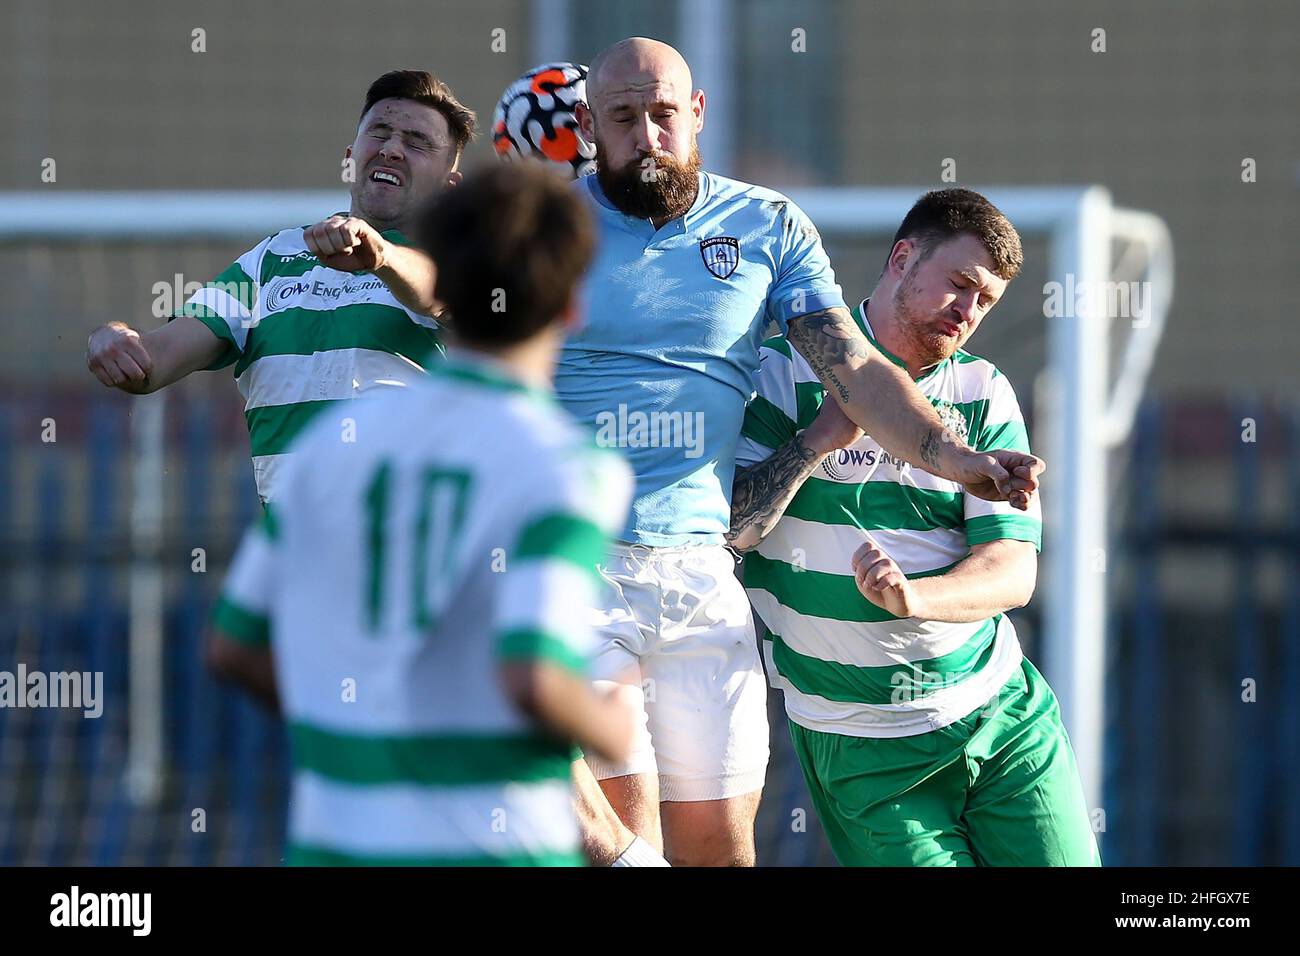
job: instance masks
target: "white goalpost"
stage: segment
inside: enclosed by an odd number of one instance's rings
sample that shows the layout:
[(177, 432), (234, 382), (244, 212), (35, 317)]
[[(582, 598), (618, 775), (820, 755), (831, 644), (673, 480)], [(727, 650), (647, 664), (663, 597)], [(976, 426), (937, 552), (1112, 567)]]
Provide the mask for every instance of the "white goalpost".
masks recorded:
[[(1027, 237), (1046, 236), (1049, 252), (1047, 279), (1070, 291), (1071, 308), (1064, 315), (1045, 320), (1051, 401), (1036, 418), (1036, 443), (1047, 460), (1043, 586), (1046, 672), (1057, 694), (1076, 752), (1090, 808), (1098, 808), (1101, 799), (1105, 626), (1105, 565), (1108, 451), (1128, 436), (1169, 308), (1173, 284), (1172, 246), (1165, 223), (1150, 213), (1114, 208), (1107, 189), (1088, 187), (981, 189)], [(335, 191), (265, 192), (136, 192), (60, 193), (10, 193), (2, 196), (7, 215), (0, 223), (0, 247), (13, 243), (106, 245), (127, 240), (157, 245), (157, 280), (174, 273), (168, 242), (218, 241), (253, 245), (259, 238), (291, 225), (310, 223), (349, 206), (347, 194)], [(165, 392), (141, 400), (131, 428), (133, 493), (130, 589), (130, 688), (128, 781), (136, 798), (148, 802), (158, 798), (164, 767), (162, 687), (164, 589), (159, 544), (162, 528)], [(793, 189), (790, 194), (829, 239), (891, 236), (912, 202), (929, 187)], [(1116, 239), (1139, 251), (1137, 275), (1151, 294), (1125, 342), (1114, 372), (1110, 369), (1115, 269), (1130, 265), (1111, 262)], [(133, 326), (147, 323), (142, 314), (119, 316)], [(212, 263), (212, 275), (227, 263)]]

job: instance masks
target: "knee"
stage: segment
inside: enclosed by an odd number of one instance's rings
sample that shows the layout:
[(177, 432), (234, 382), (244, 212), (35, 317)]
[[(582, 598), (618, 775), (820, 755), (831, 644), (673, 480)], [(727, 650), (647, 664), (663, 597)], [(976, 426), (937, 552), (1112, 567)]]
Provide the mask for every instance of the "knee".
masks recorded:
[(752, 827), (747, 830), (741, 827), (723, 825), (702, 833), (698, 828), (691, 834), (678, 834), (676, 839), (668, 838), (667, 856), (672, 866), (695, 867), (755, 867), (755, 852)]

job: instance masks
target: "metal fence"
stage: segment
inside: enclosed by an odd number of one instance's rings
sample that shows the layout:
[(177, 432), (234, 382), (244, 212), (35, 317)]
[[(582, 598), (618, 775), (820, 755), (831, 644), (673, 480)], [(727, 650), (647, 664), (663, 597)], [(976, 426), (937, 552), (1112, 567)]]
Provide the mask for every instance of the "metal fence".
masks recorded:
[[(1118, 559), (1113, 589), (1129, 592), (1112, 603), (1108, 696), (1110, 758), (1105, 789), (1114, 839), (1106, 841), (1109, 862), (1124, 864), (1300, 865), (1300, 674), (1300, 405), (1246, 398), (1228, 402), (1172, 404), (1148, 400), (1141, 412), (1130, 450), (1128, 515), (1115, 538)], [(1216, 590), (1210, 599), (1195, 600), (1202, 586)]]

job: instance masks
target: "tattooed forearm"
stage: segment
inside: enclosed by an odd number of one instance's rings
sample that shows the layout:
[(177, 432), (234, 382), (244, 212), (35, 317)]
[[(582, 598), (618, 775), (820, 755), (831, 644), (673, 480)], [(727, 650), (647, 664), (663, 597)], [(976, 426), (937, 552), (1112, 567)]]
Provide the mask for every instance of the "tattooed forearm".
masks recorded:
[(888, 453), (943, 477), (956, 478), (963, 474), (962, 463), (965, 445), (943, 440), (943, 425), (930, 402), (919, 391), (905, 369), (896, 366), (875, 349), (845, 310), (835, 307), (790, 322), (787, 338), (798, 350), (831, 395), (838, 395), (847, 417), (878, 441)]
[(803, 483), (825, 456), (808, 448), (800, 434), (793, 439), (764, 461), (749, 468), (739, 469), (734, 482), (731, 527), (726, 536), (728, 543), (742, 552), (756, 547), (776, 524)]
[(932, 470), (938, 467), (940, 450), (940, 443), (933, 430), (927, 430), (920, 444), (920, 455), (922, 463)]
[(845, 403), (850, 401), (849, 389), (835, 369), (851, 358), (867, 358), (870, 346), (845, 309), (837, 307), (810, 314), (790, 322), (788, 332), (788, 338), (810, 365), (819, 378), (829, 387), (833, 387)]

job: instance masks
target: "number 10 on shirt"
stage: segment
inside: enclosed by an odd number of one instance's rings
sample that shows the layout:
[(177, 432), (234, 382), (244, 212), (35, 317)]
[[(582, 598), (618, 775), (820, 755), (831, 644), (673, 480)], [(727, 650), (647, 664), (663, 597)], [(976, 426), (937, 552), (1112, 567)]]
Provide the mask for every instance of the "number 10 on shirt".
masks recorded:
[[(365, 493), (367, 527), (365, 548), (367, 553), (366, 596), (367, 624), (371, 632), (381, 631), (386, 611), (385, 601), (393, 596), (384, 592), (390, 582), (392, 551), (404, 551), (411, 556), (409, 610), (412, 626), (425, 633), (433, 628), (454, 586), (455, 550), (466, 513), (471, 483), (469, 472), (427, 467), (411, 475), (412, 481), (401, 481), (391, 462), (386, 460), (376, 468)], [(414, 508), (414, 522), (397, 529), (414, 535), (408, 548), (394, 548), (392, 513), (409, 513)], [(414, 502), (403, 507), (402, 499), (414, 492)]]

